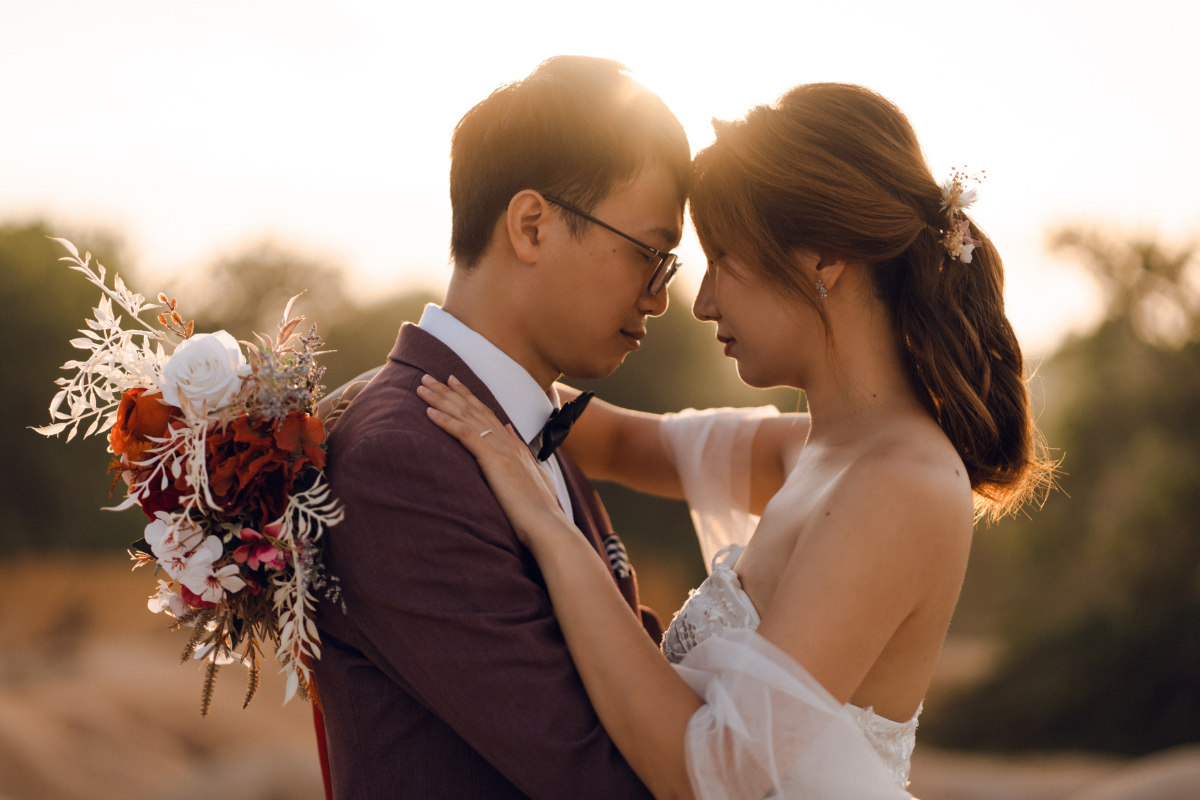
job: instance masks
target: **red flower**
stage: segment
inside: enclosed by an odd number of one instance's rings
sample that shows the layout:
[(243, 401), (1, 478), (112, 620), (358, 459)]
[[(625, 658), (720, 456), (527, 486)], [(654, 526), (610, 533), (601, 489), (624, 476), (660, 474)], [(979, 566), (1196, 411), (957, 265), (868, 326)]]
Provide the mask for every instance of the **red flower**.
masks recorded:
[(325, 464), (325, 453), (320, 447), (326, 437), (326, 432), (320, 419), (300, 412), (290, 412), (276, 430), (274, 436), (277, 447), (295, 454), (302, 450), (305, 457), (296, 463), (293, 471), (298, 473), (303, 464), (310, 463), (319, 468), (323, 468)]
[(242, 580), (246, 583), (246, 589), (252, 596), (257, 596), (261, 590), (260, 584), (251, 576), (243, 573), (241, 576)]
[(137, 387), (124, 392), (118, 409), (116, 421), (109, 435), (110, 448), (117, 455), (127, 454), (129, 462), (135, 467), (144, 451), (158, 445), (147, 437), (164, 438), (171, 420), (179, 416), (179, 409), (164, 403), (160, 392), (150, 392), (144, 387)]
[(142, 496), (141, 505), (144, 512), (152, 519), (156, 519), (155, 512), (159, 511), (173, 513), (182, 509), (181, 496), (187, 488), (185, 481), (183, 477), (167, 484), (166, 488), (161, 488), (161, 480), (154, 480)]
[[(181, 415), (179, 409), (162, 403), (162, 393), (149, 391), (142, 386), (125, 391), (118, 409), (116, 421), (108, 436), (112, 452), (123, 457), (113, 467), (121, 469), (132, 486), (144, 480), (141, 460), (147, 450), (160, 446), (161, 442), (153, 442), (150, 438), (165, 439), (170, 428)], [(156, 511), (175, 512), (181, 508), (180, 497), (187, 485), (181, 478), (163, 488), (160, 480), (155, 480), (142, 496), (142, 509), (153, 520)]]
[(211, 492), (230, 516), (251, 515), (263, 521), (277, 519), (283, 515), (292, 484), (307, 466), (324, 467), (326, 455), (320, 446), (325, 438), (325, 430), (320, 420), (299, 412), (291, 412), (273, 431), (268, 424), (252, 425), (248, 416), (237, 417), (225, 430), (211, 432), (207, 439), (209, 482)]
[(276, 450), (273, 438), (261, 436), (251, 428), (247, 416), (236, 418), (224, 431), (214, 431), (207, 437), (209, 484), (212, 494), (231, 517), (241, 514), (260, 515), (260, 519), (277, 519), (285, 510), (292, 477), (288, 468), (289, 454)]
[(180, 584), (180, 595), (187, 604), (194, 608), (215, 608), (217, 604), (201, 599), (200, 595), (191, 591), (187, 586)]

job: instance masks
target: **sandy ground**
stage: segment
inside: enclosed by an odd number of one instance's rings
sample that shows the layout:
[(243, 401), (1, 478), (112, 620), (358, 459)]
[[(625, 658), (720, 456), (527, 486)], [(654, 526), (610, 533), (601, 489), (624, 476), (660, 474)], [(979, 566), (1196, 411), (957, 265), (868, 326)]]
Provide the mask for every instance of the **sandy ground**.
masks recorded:
[[(189, 800), (219, 796), (224, 800), (309, 800), (323, 797), (309, 706), (298, 699), (283, 707), (283, 680), (266, 673), (258, 695), (247, 711), (240, 708), (245, 686), (245, 669), (231, 666), (222, 670), (211, 715), (199, 717), (200, 671), (194, 663), (178, 665), (184, 635), (165, 631), (166, 619), (147, 612), (144, 601), (156, 583), (147, 571), (130, 572), (124, 560), (108, 558), (97, 560), (22, 560), (0, 564), (0, 800), (67, 800), (103, 798), (126, 800)], [(1005, 758), (938, 751), (919, 747), (914, 757), (911, 791), (924, 800), (1200, 800), (1200, 745), (1133, 761), (1081, 755)], [(930, 702), (937, 703), (939, 693), (985, 668), (993, 652), (986, 641), (959, 641), (948, 646)]]

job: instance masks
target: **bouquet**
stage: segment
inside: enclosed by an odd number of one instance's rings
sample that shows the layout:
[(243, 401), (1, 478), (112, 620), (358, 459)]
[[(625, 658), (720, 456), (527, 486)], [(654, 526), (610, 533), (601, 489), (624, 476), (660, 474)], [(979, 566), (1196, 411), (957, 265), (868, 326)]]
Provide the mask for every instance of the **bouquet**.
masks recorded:
[[(263, 648), (269, 644), (287, 676), (286, 702), (298, 692), (312, 695), (311, 660), (320, 657), (314, 592), (323, 590), (336, 603), (337, 581), (325, 574), (320, 557), (320, 537), (343, 518), (323, 476), (325, 427), (315, 413), (324, 369), (315, 363), (321, 344), (314, 324), (304, 336), (297, 331), (304, 318), (290, 316), (295, 297), (288, 304), (274, 338), (256, 334), (257, 343), (239, 342), (226, 332), (196, 333), (179, 313), (177, 300), (159, 294), (157, 305), (130, 291), (116, 274), (108, 287), (105, 268), (65, 239), (56, 239), (70, 254), (60, 258), (102, 290), (101, 300), (72, 346), (88, 353), (86, 360), (70, 360), (62, 367), (75, 373), (56, 382), (61, 387), (49, 406), (52, 424), (34, 430), (51, 437), (69, 429), (68, 442), (86, 425), (84, 437), (107, 432), (115, 484), (123, 478), (128, 496), (111, 511), (140, 506), (151, 520), (130, 552), (138, 567), (154, 563), (164, 575), (148, 609), (174, 617), (172, 628), (192, 628), (182, 658), (201, 660), (206, 666), (200, 713), (208, 714), (218, 667), (237, 661), (250, 669), (244, 708), (257, 692)], [(142, 319), (143, 313), (158, 308), (157, 326)]]

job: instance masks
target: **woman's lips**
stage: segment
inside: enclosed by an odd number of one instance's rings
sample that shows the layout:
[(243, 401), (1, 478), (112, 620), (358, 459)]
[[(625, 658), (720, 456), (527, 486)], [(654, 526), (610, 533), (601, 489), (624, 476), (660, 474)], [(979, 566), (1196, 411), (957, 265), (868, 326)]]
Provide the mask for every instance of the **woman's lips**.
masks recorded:
[(729, 358), (732, 348), (736, 340), (735, 338), (718, 336), (718, 340), (724, 344), (724, 355)]

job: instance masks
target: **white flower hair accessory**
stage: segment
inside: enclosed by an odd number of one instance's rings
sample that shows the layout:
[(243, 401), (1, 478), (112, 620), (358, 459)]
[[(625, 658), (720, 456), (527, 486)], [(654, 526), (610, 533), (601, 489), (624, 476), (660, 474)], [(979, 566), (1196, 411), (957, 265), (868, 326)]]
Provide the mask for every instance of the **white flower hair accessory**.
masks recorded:
[(973, 250), (982, 243), (971, 236), (969, 223), (963, 215), (963, 211), (973, 205), (979, 196), (976, 188), (966, 189), (966, 181), (973, 181), (978, 185), (986, 175), (985, 171), (973, 177), (955, 168), (950, 178), (943, 182), (941, 210), (947, 213), (948, 227), (942, 234), (941, 243), (951, 257), (965, 264), (972, 264)]

